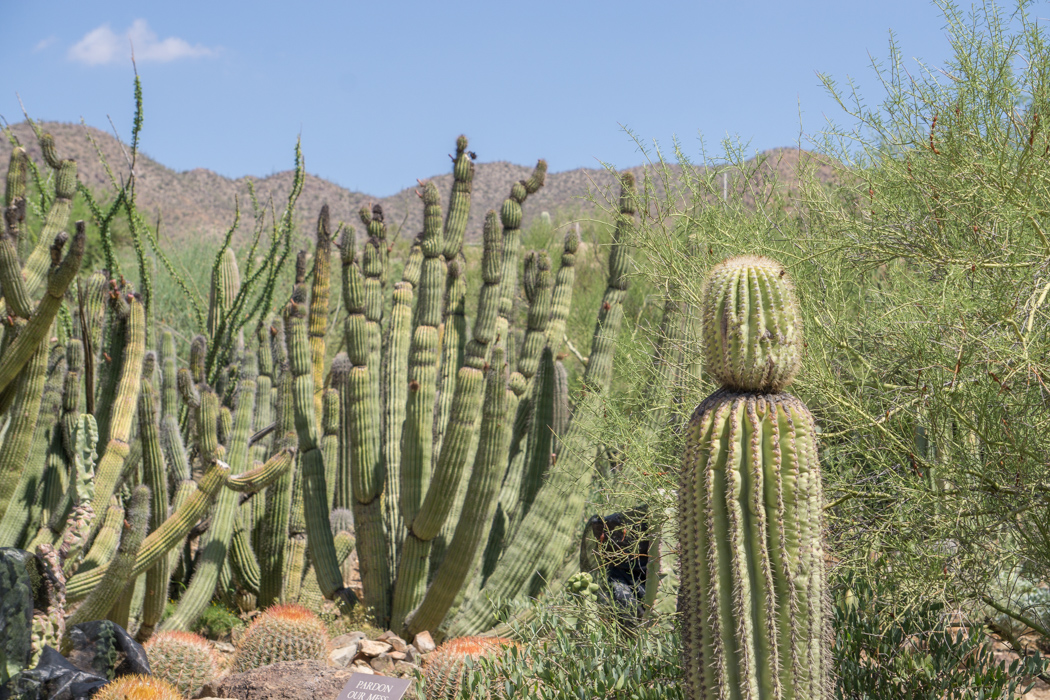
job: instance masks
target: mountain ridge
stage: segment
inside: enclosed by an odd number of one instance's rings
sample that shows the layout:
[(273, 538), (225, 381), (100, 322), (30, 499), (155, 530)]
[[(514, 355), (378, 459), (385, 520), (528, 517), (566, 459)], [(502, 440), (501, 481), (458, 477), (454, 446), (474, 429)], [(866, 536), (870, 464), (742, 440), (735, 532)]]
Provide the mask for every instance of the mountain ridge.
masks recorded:
[[(232, 226), (238, 202), (243, 222), (251, 217), (248, 182), (252, 180), (259, 203), (269, 210), (268, 202), (272, 197), (274, 210), (279, 218), (292, 184), (294, 172), (288, 169), (262, 177), (227, 178), (203, 167), (177, 172), (140, 151), (136, 163), (136, 198), (139, 209), (150, 223), (158, 223), (162, 240), (173, 242), (218, 239)], [(411, 238), (422, 228), (422, 208), (412, 186), (382, 199), (348, 189), (306, 172), (296, 211), (296, 228), (302, 237), (312, 237), (313, 221), (323, 203), (329, 203), (333, 220), (358, 225), (357, 211), (363, 206), (379, 202), (383, 207), (389, 229)], [(80, 180), (95, 192), (114, 191), (96, 151), (96, 145), (119, 180), (128, 177), (127, 148), (112, 135), (91, 126), (56, 122), (37, 122), (38, 127), (54, 136), (59, 157), (77, 159)], [(599, 197), (616, 183), (614, 173), (600, 168), (579, 168), (548, 174), (545, 187), (529, 197), (524, 207), (524, 227), (544, 210), (559, 216), (593, 216), (596, 206), (585, 198), (590, 194)], [(476, 164), (471, 210), (465, 240), (479, 241), (485, 214), (490, 208), (498, 211), (512, 184), (529, 176), (533, 167), (500, 161)], [(799, 149), (772, 149), (761, 154), (769, 165), (770, 174), (786, 180), (789, 191), (796, 185), (798, 163), (816, 155)], [(10, 130), (37, 163), (42, 163), (42, 155), (31, 125), (24, 121), (10, 126)], [(446, 202), (452, 183), (451, 171), (431, 176)], [(834, 164), (822, 160), (817, 166), (817, 177), (825, 181), (836, 180)], [(0, 139), (0, 162), (7, 162), (12, 147), (8, 139)], [(251, 223), (241, 223), (237, 237), (246, 239), (252, 230)], [(640, 177), (643, 167), (624, 168)]]

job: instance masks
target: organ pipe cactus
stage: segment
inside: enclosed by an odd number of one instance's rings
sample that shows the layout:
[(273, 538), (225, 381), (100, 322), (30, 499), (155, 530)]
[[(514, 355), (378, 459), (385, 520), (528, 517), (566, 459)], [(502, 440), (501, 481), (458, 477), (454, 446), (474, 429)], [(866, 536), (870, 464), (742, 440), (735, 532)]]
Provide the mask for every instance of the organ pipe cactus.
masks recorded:
[(827, 645), (830, 635), (824, 572), (821, 484), (814, 419), (799, 399), (780, 391), (797, 371), (801, 330), (797, 303), (783, 267), (765, 258), (741, 257), (715, 267), (705, 287), (703, 340), (708, 368), (724, 385), (696, 408), (687, 431), (679, 488), (681, 578), (678, 606), (682, 618), (685, 682), (690, 698), (823, 698), (829, 680), (830, 654)]
[[(52, 266), (45, 278), (18, 259), (27, 159), (17, 148), (8, 175), (6, 228), (0, 244), (0, 286), (12, 320), (0, 343), (0, 419), (7, 420), (0, 457), (0, 531), (20, 545), (54, 547), (65, 581), (65, 601), (85, 612), (139, 623), (140, 640), (156, 629), (186, 629), (215, 595), (262, 606), (328, 597), (352, 604), (339, 567), (357, 544), (366, 605), (377, 620), (404, 632), (448, 626), (455, 617), (462, 633), (487, 630), (495, 619), (490, 602), (529, 594), (536, 579), (555, 580), (577, 527), (593, 461), (584, 456), (588, 428), (569, 419), (566, 371), (555, 358), (571, 303), (578, 234), (569, 232), (557, 272), (545, 252), (520, 252), (523, 203), (543, 185), (546, 166), (541, 160), (530, 178), (513, 184), (501, 210), (485, 216), (481, 290), (468, 300), (463, 246), (474, 168), (466, 139), (459, 137), (453, 159), (453, 185), (446, 211), (434, 183), (423, 183), (424, 230), (412, 247), (399, 281), (388, 280), (390, 247), (380, 206), (362, 208), (363, 239), (346, 226), (339, 246), (344, 319), (329, 318), (333, 232), (326, 207), (319, 215), (313, 269), (308, 280), (305, 251), (296, 260), (295, 285), (281, 320), (269, 322), (279, 269), (289, 257), (290, 212), (267, 257), (250, 252), (242, 273), (231, 245), (232, 227), (214, 261), (207, 314), (197, 312), (200, 333), (189, 343), (188, 362), (180, 369), (176, 330), (159, 329), (155, 354), (146, 294), (140, 298), (124, 280), (97, 273), (78, 285), (76, 309), (61, 309), (83, 252), (82, 225), (62, 258), (61, 208), (47, 223)], [(626, 281), (631, 184), (626, 177), (606, 298), (586, 380), (592, 398), (606, 386)], [(58, 159), (51, 144), (49, 164), (58, 169), (56, 202), (76, 192), (74, 165)], [(513, 330), (521, 259), (526, 259), (526, 327)], [(325, 367), (330, 323), (342, 320), (342, 355)], [(184, 587), (173, 616), (158, 621), (173, 576)], [(354, 537), (330, 527), (329, 510), (353, 514)], [(66, 312), (62, 346), (49, 342), (53, 320)], [(129, 538), (124, 520), (146, 523)], [(199, 536), (196, 559), (183, 555)], [(23, 469), (28, 454), (45, 460)], [(569, 483), (584, 485), (566, 501)], [(142, 484), (130, 501), (127, 488)]]

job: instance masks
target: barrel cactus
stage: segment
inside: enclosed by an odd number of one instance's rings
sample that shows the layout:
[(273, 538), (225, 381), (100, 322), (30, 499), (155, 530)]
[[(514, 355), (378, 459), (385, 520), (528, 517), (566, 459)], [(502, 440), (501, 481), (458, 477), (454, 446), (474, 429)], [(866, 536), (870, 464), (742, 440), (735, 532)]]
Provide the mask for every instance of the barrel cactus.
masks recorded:
[(169, 631), (156, 634), (143, 646), (149, 660), (151, 672), (156, 677), (172, 684), (186, 697), (195, 697), (205, 684), (216, 678), (220, 673), (221, 663), (218, 655), (207, 640), (197, 634), (179, 631)]
[(282, 661), (311, 659), (323, 661), (326, 657), (328, 638), (326, 627), (316, 614), (299, 605), (288, 604), (272, 606), (253, 621), (238, 642), (233, 662), (234, 671), (240, 672)]
[(694, 699), (792, 697), (800, 699), (823, 698), (828, 684), (830, 630), (826, 596), (822, 534), (822, 496), (814, 420), (802, 401), (780, 390), (795, 377), (802, 343), (800, 318), (793, 290), (783, 267), (765, 258), (741, 257), (717, 265), (705, 286), (703, 343), (709, 371), (724, 385), (696, 408), (687, 431), (679, 489), (681, 580), (678, 605), (683, 620), (684, 674), (688, 696)]
[(183, 696), (176, 688), (169, 683), (153, 676), (133, 674), (120, 677), (106, 685), (93, 696), (95, 700), (182, 700)]
[[(459, 698), (468, 659), (475, 660), (500, 654), (505, 647), (517, 645), (513, 641), (498, 637), (487, 637), (471, 636), (451, 639), (445, 642), (427, 658), (423, 674), (425, 679), (424, 692), (426, 700), (440, 700)], [(501, 684), (496, 682), (497, 691), (494, 695), (501, 696), (498, 688)]]

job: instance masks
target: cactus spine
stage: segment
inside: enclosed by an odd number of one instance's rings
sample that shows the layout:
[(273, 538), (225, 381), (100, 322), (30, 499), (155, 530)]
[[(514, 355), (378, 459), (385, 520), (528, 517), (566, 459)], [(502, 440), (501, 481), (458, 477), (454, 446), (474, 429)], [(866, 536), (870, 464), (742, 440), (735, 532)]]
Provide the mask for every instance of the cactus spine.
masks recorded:
[(710, 370), (724, 385), (697, 407), (687, 431), (679, 489), (681, 580), (678, 606), (682, 619), (685, 679), (688, 695), (699, 700), (745, 697), (817, 699), (824, 698), (831, 661), (827, 644), (830, 634), (824, 586), (821, 485), (814, 420), (804, 405), (790, 394), (779, 392), (797, 371), (801, 333), (797, 303), (783, 267), (766, 258), (743, 257), (730, 260), (714, 268), (704, 289), (704, 347)]

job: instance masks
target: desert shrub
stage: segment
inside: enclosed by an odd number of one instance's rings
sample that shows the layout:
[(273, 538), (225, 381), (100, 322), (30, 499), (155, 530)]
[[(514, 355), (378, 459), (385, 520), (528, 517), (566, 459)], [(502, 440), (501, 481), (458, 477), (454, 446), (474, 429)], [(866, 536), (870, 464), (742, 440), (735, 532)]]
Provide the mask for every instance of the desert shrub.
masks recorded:
[(628, 630), (617, 622), (614, 610), (599, 607), (569, 595), (535, 608), (529, 622), (514, 627), (515, 636), (522, 641), (522, 647), (509, 647), (498, 657), (482, 658), (468, 668), (460, 697), (481, 697), (501, 679), (504, 697), (526, 697), (545, 700), (596, 700), (602, 698), (629, 698), (633, 700), (684, 698), (678, 655), (680, 643), (677, 634), (654, 624)]
[(1021, 696), (1033, 686), (1032, 677), (1045, 672), (1047, 662), (1037, 654), (1016, 660), (1008, 666), (995, 660), (991, 641), (980, 626), (965, 627), (951, 625), (953, 617), (942, 603), (930, 602), (895, 611), (888, 590), (860, 579), (855, 579), (841, 588), (834, 607), (835, 640), (833, 646), (833, 660), (836, 677), (835, 697), (844, 700), (873, 700), (892, 697), (942, 699), (979, 697), (991, 699), (1010, 699)]

